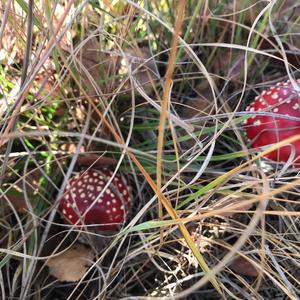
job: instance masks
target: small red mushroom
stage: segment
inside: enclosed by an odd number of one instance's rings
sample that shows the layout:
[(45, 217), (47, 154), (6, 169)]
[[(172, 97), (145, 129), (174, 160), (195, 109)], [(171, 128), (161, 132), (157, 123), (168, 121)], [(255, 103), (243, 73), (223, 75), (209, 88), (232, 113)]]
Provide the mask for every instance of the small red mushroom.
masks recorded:
[[(248, 138), (251, 142), (253, 147), (260, 147), (276, 143), (300, 133), (300, 120), (290, 119), (288, 117), (295, 117), (300, 118), (300, 97), (296, 90), (293, 87), (290, 81), (286, 82), (277, 83), (276, 86), (270, 88), (262, 92), (261, 95), (256, 97), (254, 102), (253, 102), (247, 107), (246, 111), (253, 112), (260, 112), (261, 114), (252, 116), (245, 121), (244, 126)], [(277, 161), (286, 162), (289, 158), (292, 152), (295, 151), (296, 162), (300, 162), (300, 139), (288, 145), (284, 146), (267, 154), (266, 157), (272, 160)], [(263, 112), (274, 113), (271, 115), (264, 115)], [(278, 117), (273, 115), (279, 114), (284, 116)], [(297, 80), (298, 85), (300, 84), (300, 80)]]
[[(99, 170), (92, 169), (85, 171), (83, 171), (70, 179), (68, 185), (65, 190), (64, 194), (60, 200), (60, 204), (59, 208), (65, 220), (72, 225), (76, 224), (77, 226), (88, 225), (95, 225), (96, 230), (115, 230), (125, 221), (127, 207), (129, 207), (131, 203), (131, 199), (129, 189), (125, 179), (117, 173), (108, 187), (103, 191), (104, 188), (113, 173), (113, 172), (105, 168)], [(100, 198), (101, 191), (102, 193)]]

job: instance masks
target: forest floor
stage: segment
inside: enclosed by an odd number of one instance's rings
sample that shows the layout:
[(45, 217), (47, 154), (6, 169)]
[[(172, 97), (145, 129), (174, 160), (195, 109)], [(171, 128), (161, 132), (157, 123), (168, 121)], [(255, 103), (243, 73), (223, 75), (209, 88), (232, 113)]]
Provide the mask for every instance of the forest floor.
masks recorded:
[[(136, 1), (126, 0), (104, 1), (66, 1), (0, 0), (0, 269), (0, 299), (214, 299), (298, 299), (300, 294), (299, 173), (294, 149), (286, 163), (265, 158), (272, 149), (276, 151), (290, 142), (257, 147), (246, 137), (244, 122), (254, 115), (245, 109), (261, 93), (279, 82), (292, 81), (295, 96), (300, 90), (295, 79), (300, 78), (300, 4), (289, 0), (255, 1), (178, 0)], [(79, 217), (77, 223), (68, 222), (60, 208), (61, 200), (67, 193), (69, 179), (79, 175), (90, 171), (107, 175), (103, 194), (120, 195), (120, 190), (114, 180), (122, 175), (131, 199), (124, 209), (127, 216), (108, 230), (99, 230), (101, 224), (87, 224), (87, 214)], [(270, 109), (260, 112), (275, 116)]]

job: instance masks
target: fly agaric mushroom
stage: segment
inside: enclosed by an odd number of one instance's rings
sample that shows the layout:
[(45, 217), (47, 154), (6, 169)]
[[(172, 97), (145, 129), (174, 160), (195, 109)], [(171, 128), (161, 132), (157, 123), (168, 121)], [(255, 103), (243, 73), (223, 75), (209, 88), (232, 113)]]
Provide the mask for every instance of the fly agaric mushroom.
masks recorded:
[(114, 230), (118, 228), (118, 225), (124, 222), (126, 215), (126, 209), (131, 203), (130, 193), (126, 181), (121, 175), (116, 174), (109, 186), (103, 191), (104, 188), (113, 173), (112, 171), (105, 169), (97, 170), (92, 169), (85, 171), (83, 171), (70, 179), (63, 196), (60, 200), (60, 204), (59, 208), (65, 220), (72, 225), (76, 224), (77, 226), (88, 225), (95, 225), (96, 230)]
[[(256, 97), (254, 102), (251, 103), (246, 109), (246, 111), (255, 112), (271, 112), (273, 115), (253, 115), (245, 121), (244, 126), (248, 138), (252, 143), (253, 148), (260, 147), (276, 143), (300, 133), (300, 120), (289, 119), (289, 116), (300, 118), (300, 97), (296, 90), (293, 87), (290, 81), (278, 83), (274, 86), (262, 92), (261, 95)], [(288, 145), (286, 145), (265, 155), (268, 158), (276, 161), (287, 162), (292, 152), (295, 151), (296, 162), (299, 163), (300, 149), (300, 139)], [(276, 113), (284, 116), (274, 116)], [(300, 80), (296, 80), (298, 84), (300, 84)]]

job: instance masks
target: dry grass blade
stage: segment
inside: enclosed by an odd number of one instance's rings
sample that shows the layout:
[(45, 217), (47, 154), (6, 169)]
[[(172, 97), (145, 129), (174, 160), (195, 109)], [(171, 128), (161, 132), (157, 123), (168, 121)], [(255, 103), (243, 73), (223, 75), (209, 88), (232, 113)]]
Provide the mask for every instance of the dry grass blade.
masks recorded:
[[(17, 100), (14, 109), (13, 113), (2, 135), (6, 135), (13, 127), (15, 123), (16, 118), (23, 104), (23, 102), (29, 91), (32, 85), (32, 81), (28, 81), (30, 82), (26, 82), (22, 88), (21, 94)], [(62, 25), (64, 22), (71, 8), (75, 1), (76, 0), (70, 0), (67, 5), (64, 12), (57, 25), (55, 33), (56, 35), (61, 29)], [(57, 37), (53, 36), (45, 48), (44, 52), (44, 56), (49, 54), (49, 50), (54, 47), (54, 46), (56, 42), (56, 38)], [(8, 141), (3, 139), (3, 136), (0, 137), (0, 147), (1, 147)], [(40, 69), (36, 69), (34, 74), (36, 74), (39, 70)]]
[[(186, 4), (184, 0), (178, 1), (177, 12), (176, 12), (177, 16), (171, 46), (170, 56), (168, 61), (168, 65), (165, 77), (165, 81), (162, 99), (161, 104), (161, 108), (159, 124), (159, 129), (157, 143), (157, 156), (156, 175), (157, 187), (159, 191), (161, 190), (162, 172), (162, 160), (164, 144), (166, 122), (168, 109), (170, 101), (171, 92), (172, 84), (172, 79), (176, 64), (177, 45), (183, 22), (184, 18), (185, 6)], [(162, 220), (163, 216), (163, 211), (162, 204), (159, 200), (158, 205), (158, 211), (159, 219)], [(161, 243), (163, 234), (161, 230)]]
[[(182, 25), (184, 19), (185, 5), (186, 5), (184, 0), (179, 0), (177, 8), (177, 17), (175, 25), (171, 47), (170, 56), (167, 69), (165, 78), (165, 82), (162, 100), (160, 116), (159, 127), (159, 131), (157, 145), (157, 163), (156, 172), (158, 199), (159, 203), (158, 208), (160, 221), (163, 217), (163, 206), (165, 207), (170, 215), (174, 219), (180, 219), (167, 198), (163, 197), (161, 191), (162, 163), (163, 150), (165, 134), (165, 130), (167, 114), (172, 84), (172, 78), (176, 63), (177, 46)], [(209, 273), (209, 268), (206, 263), (199, 251), (195, 245), (188, 231), (183, 223), (179, 223), (179, 228), (182, 234), (188, 245), (194, 254), (199, 264), (205, 273)], [(210, 280), (214, 286), (218, 291), (221, 295), (221, 290), (217, 281), (215, 277), (211, 277)], [(161, 243), (163, 239), (163, 233), (161, 228)], [(161, 201), (162, 198), (165, 201)]]
[[(244, 110), (256, 97), (279, 81), (291, 80), (293, 89), (297, 91), (299, 44), (297, 39), (300, 17), (296, 14), (300, 6), (294, 1), (184, 1), (137, 1), (129, 0), (107, 1), (49, 1), (0, 0), (0, 165), (2, 172), (0, 178), (0, 291), (2, 298), (21, 299), (204, 299), (273, 299), (297, 299), (299, 292), (299, 248), (300, 184), (297, 146), (300, 142), (300, 135), (258, 148), (244, 134), (246, 120), (257, 117), (277, 117), (272, 108), (256, 112)], [(61, 210), (62, 195), (72, 183), (69, 179), (89, 170), (101, 173), (106, 168), (112, 184), (120, 174), (128, 190), (118, 196), (131, 195), (132, 204), (122, 206), (127, 216), (114, 230), (102, 232), (94, 222), (83, 228), (66, 222), (67, 209)], [(115, 184), (98, 187), (80, 182), (78, 191), (85, 202), (94, 194), (81, 189), (99, 192), (93, 202), (102, 203), (102, 197), (114, 195)], [(287, 162), (273, 162), (264, 155), (282, 147), (292, 149)], [(81, 221), (87, 223), (92, 204), (82, 213)], [(296, 116), (280, 115), (298, 126), (300, 122)], [(116, 200), (108, 200), (107, 213), (114, 211)]]

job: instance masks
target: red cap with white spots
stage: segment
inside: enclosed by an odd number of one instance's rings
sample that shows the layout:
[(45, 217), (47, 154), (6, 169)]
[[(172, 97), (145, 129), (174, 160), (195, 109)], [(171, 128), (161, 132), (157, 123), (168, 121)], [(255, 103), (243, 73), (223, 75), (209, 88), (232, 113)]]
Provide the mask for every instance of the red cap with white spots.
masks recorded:
[[(131, 200), (129, 189), (125, 179), (121, 175), (117, 174), (114, 177), (110, 185), (103, 191), (104, 188), (113, 173), (112, 171), (105, 169), (97, 170), (92, 169), (85, 171), (83, 171), (70, 179), (63, 196), (60, 200), (60, 204), (59, 208), (65, 219), (69, 224), (86, 225), (95, 225), (95, 227), (91, 227), (101, 230), (114, 230), (118, 228), (118, 226), (124, 222), (126, 215), (126, 208), (130, 206)], [(99, 196), (102, 191), (101, 198)]]
[[(252, 116), (245, 121), (244, 126), (247, 136), (252, 143), (253, 148), (260, 147), (276, 143), (300, 133), (300, 120), (288, 119), (288, 116), (300, 118), (300, 96), (289, 81), (287, 82), (283, 82), (262, 92), (260, 96), (256, 97), (254, 102), (249, 105), (246, 110), (252, 112), (266, 112), (283, 115), (283, 117), (279, 117), (268, 115), (256, 115)], [(287, 145), (266, 155), (271, 160), (285, 162), (289, 159), (293, 147), (297, 158), (300, 154), (300, 140), (298, 140), (289, 145)], [(300, 85), (300, 80), (297, 80), (298, 85)], [(299, 162), (299, 157), (296, 161)]]

